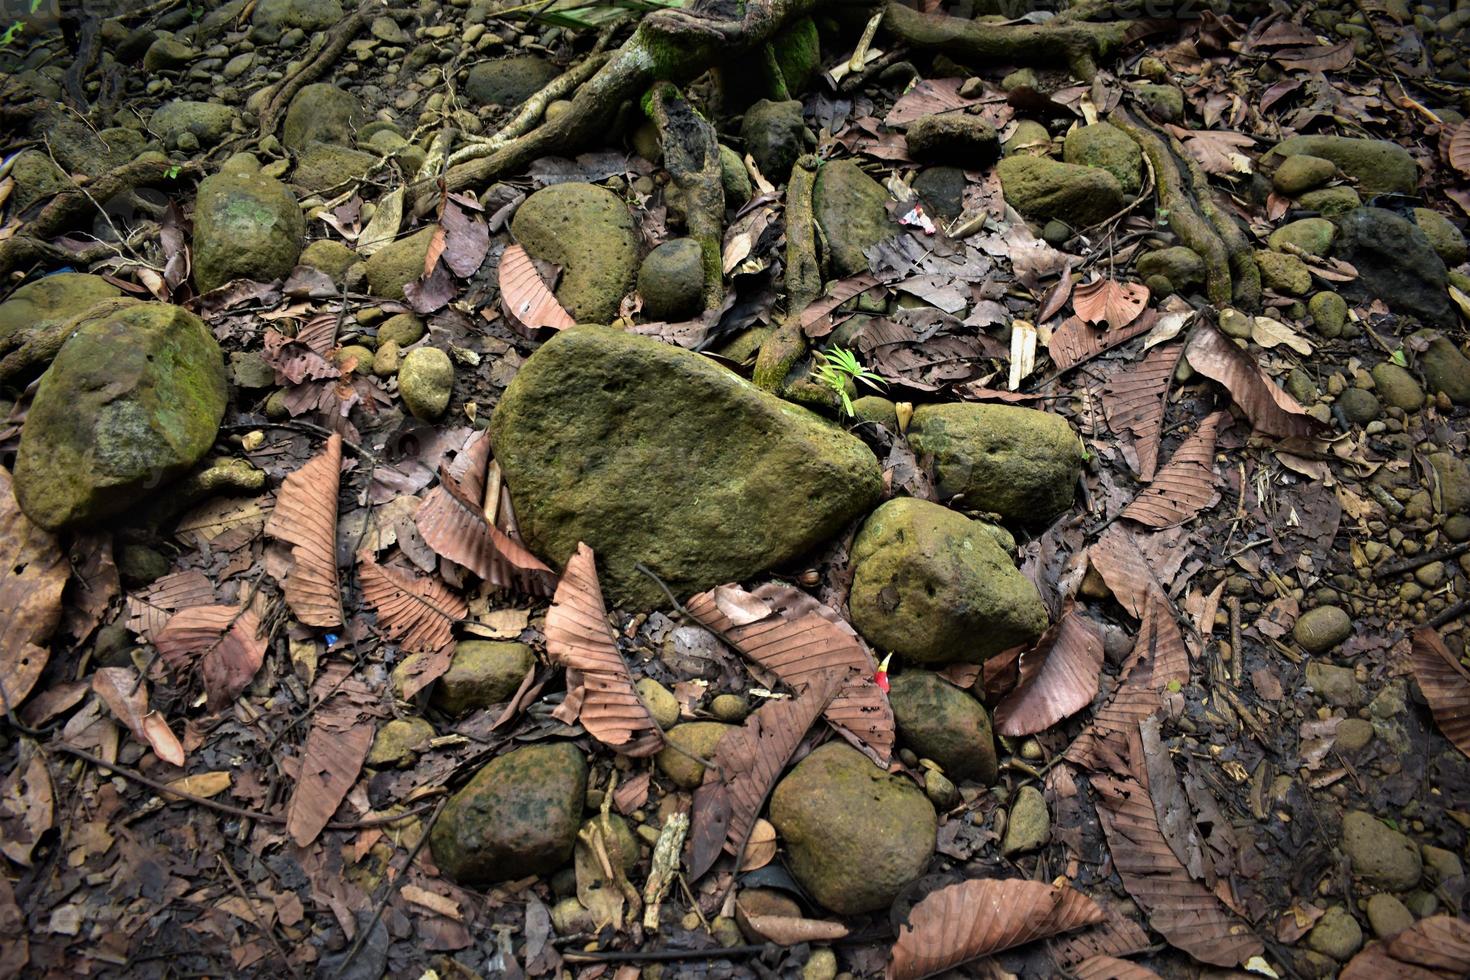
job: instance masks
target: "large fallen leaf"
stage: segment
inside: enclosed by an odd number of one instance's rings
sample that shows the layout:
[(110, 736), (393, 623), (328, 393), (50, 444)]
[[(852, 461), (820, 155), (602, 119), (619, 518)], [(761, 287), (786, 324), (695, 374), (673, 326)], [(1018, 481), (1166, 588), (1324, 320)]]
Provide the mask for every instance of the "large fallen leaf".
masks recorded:
[(1396, 980), (1448, 980), (1470, 976), (1470, 922), (1448, 915), (1436, 915), (1419, 921), (1383, 942), (1373, 942), (1350, 960), (1339, 976), (1339, 980), (1380, 980), (1387, 977)]
[(437, 576), (418, 576), (382, 566), (364, 556), (359, 565), (359, 580), (364, 600), (374, 608), (379, 626), (406, 651), (416, 654), (403, 681), (403, 698), (409, 698), (447, 671), (451, 658), (454, 625), (469, 615), (466, 600), (452, 592)]
[(1055, 885), (1019, 879), (981, 879), (952, 884), (931, 893), (913, 907), (892, 948), (886, 975), (887, 980), (916, 980), (939, 973), (971, 960), (1103, 921), (1105, 913), (1090, 898), (1067, 885)]
[(769, 584), (748, 592), (734, 585), (721, 586), (691, 598), (686, 607), (702, 624), (730, 639), (740, 652), (793, 687), (809, 685), (816, 677), (837, 671), (848, 679), (826, 709), (825, 718), (844, 738), (886, 768), (891, 758), (895, 739), (894, 718), (886, 696), (874, 680), (878, 664), (867, 647), (840, 614), (804, 593), (788, 586)]
[(1141, 315), (1147, 304), (1150, 293), (1148, 288), (1140, 284), (1120, 282), (1108, 277), (1101, 277), (1090, 282), (1077, 285), (1072, 292), (1073, 309), (1078, 317), (1090, 324), (1106, 323), (1111, 328), (1118, 329), (1128, 326)]
[(741, 726), (725, 733), (717, 744), (711, 763), (705, 770), (704, 782), (694, 794), (688, 863), (689, 878), (700, 878), (718, 858), (721, 849), (740, 858), (767, 798), (802, 739), (845, 682), (844, 671), (836, 670), (814, 677), (793, 698), (768, 701), (749, 716)]
[(1054, 330), (1048, 343), (1048, 352), (1057, 371), (1064, 371), (1081, 364), (1116, 346), (1152, 329), (1157, 319), (1155, 312), (1148, 310), (1125, 326), (1108, 328), (1100, 332), (1076, 316), (1070, 317)]
[(1055, 625), (1049, 628), (1032, 649), (1021, 654), (1017, 687), (995, 708), (994, 722), (997, 733), (1013, 737), (1040, 732), (1089, 705), (1097, 692), (1104, 651), (1102, 633), (1097, 624), (1077, 611), (1070, 602)]
[(488, 435), (482, 432), (472, 438), (451, 466), (440, 464), (440, 484), (427, 494), (415, 517), (415, 525), (427, 544), (439, 555), (466, 567), (495, 588), (516, 589), (529, 595), (549, 597), (554, 592), (556, 574), (522, 545), (499, 528), (485, 513), (486, 480), (490, 451)]
[(1278, 320), (1262, 315), (1251, 317), (1251, 340), (1260, 347), (1269, 349), (1283, 344), (1303, 356), (1310, 356), (1313, 352), (1312, 344), (1290, 327)]
[(498, 268), (498, 279), (503, 309), (511, 320), (527, 332), (542, 328), (560, 330), (575, 326), (575, 321), (560, 304), (541, 276), (529, 254), (519, 244), (511, 244), (503, 251)]
[(249, 685), (263, 662), (266, 651), (266, 640), (260, 636), (260, 620), (253, 609), (234, 606), (212, 605), (187, 608), (172, 616), (165, 627), (155, 635), (154, 644), (171, 668), (182, 671), (198, 662), (206, 694), (208, 711), (218, 711), (231, 703)]
[(21, 511), (13, 493), (11, 474), (0, 466), (0, 609), (5, 610), (0, 628), (0, 682), (3, 686), (4, 704), (14, 711), (30, 693), (50, 658), (47, 644), (61, 617), (61, 596), (71, 569), (54, 535), (34, 525)]
[(1085, 960), (1073, 968), (1072, 975), (1077, 980), (1157, 980), (1158, 974), (1136, 963), (1106, 955), (1098, 955)]
[(1220, 498), (1215, 487), (1214, 454), (1218, 429), (1230, 421), (1229, 412), (1217, 411), (1203, 420), (1194, 433), (1179, 446), (1168, 463), (1122, 512), (1122, 517), (1156, 529), (1168, 528), (1192, 519), (1199, 511), (1213, 505)]
[(1138, 364), (1114, 373), (1102, 387), (1101, 403), (1108, 425), (1116, 433), (1127, 431), (1133, 435), (1139, 480), (1150, 481), (1155, 476), (1167, 393), (1183, 348), (1183, 344), (1168, 344), (1152, 348)]
[(579, 543), (558, 585), (544, 624), (547, 653), (554, 663), (578, 672), (585, 691), (578, 718), (589, 734), (616, 751), (627, 756), (648, 756), (660, 750), (664, 742), (661, 730), (637, 692), (628, 669), (607, 622), (607, 614), (596, 571), (594, 552), (584, 543)]
[(1114, 863), (1128, 893), (1148, 915), (1151, 926), (1176, 947), (1204, 963), (1233, 968), (1262, 953), (1265, 947), (1247, 924), (1228, 911), (1217, 896), (1190, 876), (1162, 836), (1146, 784), (1130, 779), (1095, 775), (1090, 783), (1098, 795), (1098, 813)]
[(129, 597), (127, 604), (128, 616), (127, 629), (151, 643), (176, 611), (190, 607), (214, 604), (216, 600), (212, 584), (198, 568), (167, 575), (155, 581), (143, 592)]
[(282, 584), (285, 600), (298, 621), (309, 626), (328, 627), (341, 626), (342, 605), (336, 562), (337, 497), (340, 485), (342, 437), (333, 432), (323, 452), (285, 478), (272, 513), (265, 525), (265, 533), (291, 545), (292, 565)]
[(1448, 154), (1450, 165), (1465, 175), (1470, 176), (1470, 119), (1461, 122), (1454, 132), (1449, 141)]
[(1053, 960), (1064, 969), (1070, 969), (1089, 959), (1100, 956), (1121, 958), (1147, 950), (1153, 942), (1145, 929), (1131, 918), (1112, 911), (1105, 920), (1097, 925), (1047, 941), (1047, 949)]
[(364, 710), (374, 705), (377, 698), (360, 678), (350, 673), (353, 665), (334, 661), (320, 673), (312, 687), (312, 698), (320, 702), (304, 747), (299, 774), (288, 804), (286, 829), (298, 846), (305, 847), (317, 838), (356, 781), (373, 740), (376, 728), (375, 717)]
[(1430, 626), (1415, 628), (1411, 637), (1410, 666), (1442, 734), (1463, 753), (1470, 756), (1470, 674), (1448, 650), (1438, 632)]
[(1347, 39), (1331, 45), (1317, 45), (1279, 50), (1273, 56), (1278, 63), (1290, 70), (1309, 72), (1337, 72), (1346, 69), (1353, 63), (1355, 56), (1355, 42), (1351, 39)]
[(1133, 532), (1121, 525), (1115, 524), (1108, 527), (1088, 550), (1088, 560), (1120, 605), (1133, 617), (1142, 619), (1149, 595), (1162, 589), (1133, 537)]
[(18, 864), (29, 868), (31, 861), (31, 853), (43, 834), (54, 826), (54, 792), (44, 756), (34, 741), (22, 737), (14, 766), (0, 785), (0, 852)]
[(1191, 367), (1225, 387), (1257, 431), (1280, 438), (1304, 437), (1315, 431), (1318, 425), (1292, 397), (1268, 379), (1254, 359), (1211, 324), (1205, 322), (1195, 329), (1185, 354)]
[(1183, 149), (1208, 173), (1223, 176), (1252, 173), (1253, 169), (1251, 157), (1241, 151), (1253, 147), (1255, 141), (1253, 137), (1236, 132), (1209, 130), (1187, 130), (1170, 126), (1170, 131), (1181, 139)]
[(130, 667), (103, 667), (93, 675), (92, 688), (110, 710), (133, 734), (139, 741), (149, 745), (160, 759), (174, 766), (183, 766), (185, 759), (184, 749), (160, 713), (149, 708), (147, 683)]

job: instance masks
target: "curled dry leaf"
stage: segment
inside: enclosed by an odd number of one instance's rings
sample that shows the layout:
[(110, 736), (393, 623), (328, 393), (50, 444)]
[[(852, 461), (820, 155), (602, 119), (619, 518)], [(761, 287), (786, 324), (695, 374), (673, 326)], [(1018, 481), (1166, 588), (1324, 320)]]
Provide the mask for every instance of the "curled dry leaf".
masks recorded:
[(1448, 650), (1438, 632), (1429, 626), (1414, 629), (1411, 639), (1410, 666), (1442, 734), (1466, 755), (1470, 755), (1470, 674)]
[(292, 565), (282, 584), (285, 599), (293, 614), (303, 624), (320, 627), (341, 626), (341, 598), (336, 561), (337, 498), (340, 485), (342, 442), (340, 434), (333, 433), (322, 453), (285, 478), (272, 513), (265, 525), (265, 533), (291, 545)]
[(198, 662), (206, 693), (208, 710), (217, 711), (231, 703), (250, 683), (263, 662), (266, 651), (266, 640), (260, 636), (260, 621), (254, 610), (235, 606), (210, 605), (191, 607), (174, 614), (163, 629), (155, 635), (154, 644), (167, 664), (175, 670), (183, 670)]
[(1436, 915), (1419, 921), (1383, 942), (1372, 943), (1350, 960), (1340, 975), (1340, 980), (1378, 980), (1389, 977), (1405, 980), (1446, 980), (1470, 976), (1470, 922), (1448, 915)]
[[(831, 333), (835, 325), (831, 315), (835, 310), (849, 299), (878, 285), (878, 280), (869, 272), (862, 272), (829, 285), (823, 296), (806, 307), (801, 314), (800, 321), (803, 330), (811, 338), (819, 338)], [(725, 268), (727, 275), (730, 270)]]
[(687, 604), (688, 612), (707, 627), (729, 638), (740, 652), (794, 688), (810, 684), (818, 676), (839, 672), (847, 680), (826, 710), (825, 718), (842, 736), (885, 768), (890, 761), (895, 739), (893, 713), (886, 697), (873, 679), (878, 666), (870, 651), (845, 620), (834, 610), (797, 589), (772, 584), (750, 592), (729, 584), (693, 597)]
[(1168, 344), (1152, 348), (1139, 363), (1114, 373), (1102, 387), (1101, 403), (1108, 425), (1116, 433), (1126, 430), (1133, 435), (1139, 480), (1152, 481), (1156, 471), (1166, 397), (1183, 348), (1183, 344)]
[(553, 571), (485, 516), (486, 475), (489, 463), (490, 448), (487, 434), (479, 433), (469, 441), (451, 468), (440, 464), (440, 485), (429, 492), (415, 515), (415, 525), (426, 543), (440, 556), (466, 567), (495, 588), (514, 589), (535, 596), (551, 596), (557, 580)]
[(33, 689), (50, 657), (47, 643), (61, 618), (61, 596), (71, 568), (54, 535), (33, 524), (21, 511), (14, 495), (11, 474), (0, 466), (0, 609), (4, 609), (4, 619), (0, 626), (0, 680), (8, 709), (16, 710)]
[(319, 703), (304, 749), (299, 775), (288, 804), (286, 830), (299, 846), (305, 847), (317, 838), (356, 781), (374, 737), (376, 726), (374, 718), (366, 709), (373, 709), (378, 699), (362, 680), (351, 674), (352, 665), (334, 661), (320, 673), (312, 686), (312, 698)]
[(1136, 963), (1106, 955), (1098, 955), (1081, 962), (1073, 969), (1072, 976), (1079, 980), (1157, 980), (1158, 974)]
[(498, 279), (503, 309), (509, 319), (525, 333), (540, 329), (562, 330), (575, 325), (575, 321), (559, 303), (544, 281), (528, 253), (519, 244), (511, 244), (503, 251), (498, 268)]
[(745, 853), (739, 870), (743, 872), (757, 870), (769, 864), (775, 857), (778, 847), (774, 826), (764, 818), (756, 820), (747, 843)]
[(1021, 654), (1017, 687), (995, 709), (994, 722), (998, 733), (1013, 737), (1040, 732), (1090, 704), (1097, 692), (1099, 675), (1103, 660), (1103, 636), (1097, 624), (1077, 611), (1069, 601), (1057, 623), (1050, 627), (1033, 648)]
[(1257, 431), (1279, 438), (1305, 437), (1316, 431), (1318, 425), (1293, 398), (1270, 380), (1253, 358), (1211, 324), (1205, 323), (1196, 328), (1186, 349), (1186, 356), (1192, 368), (1223, 385)]
[(158, 631), (164, 628), (174, 612), (181, 609), (215, 603), (216, 599), (212, 586), (207, 577), (198, 568), (167, 575), (155, 581), (144, 592), (128, 597), (127, 609), (129, 616), (126, 628), (152, 643)]
[(1168, 528), (1192, 519), (1199, 511), (1213, 505), (1220, 498), (1215, 488), (1214, 455), (1218, 429), (1229, 424), (1230, 414), (1219, 410), (1202, 421), (1194, 433), (1180, 445), (1168, 463), (1122, 512), (1122, 517), (1156, 529)]
[(916, 980), (939, 973), (971, 960), (1048, 937), (1102, 922), (1106, 916), (1098, 905), (1085, 895), (1067, 885), (1054, 885), (1019, 879), (988, 879), (965, 881), (936, 890), (913, 907), (892, 948), (886, 976), (888, 980)]
[(748, 915), (737, 901), (736, 918), (744, 931), (757, 937), (762, 941), (773, 943), (779, 946), (791, 946), (803, 943), (825, 943), (844, 938), (849, 934), (848, 928), (839, 922), (810, 919), (794, 916), (770, 915)]
[(451, 591), (437, 576), (419, 576), (382, 566), (364, 555), (359, 565), (359, 580), (364, 600), (375, 609), (379, 626), (405, 650), (418, 655), (404, 679), (402, 697), (409, 698), (443, 674), (449, 667), (454, 625), (468, 615), (467, 602)]
[(133, 734), (139, 741), (149, 745), (160, 759), (174, 766), (182, 766), (185, 761), (184, 749), (162, 716), (148, 707), (148, 685), (131, 667), (103, 667), (93, 675), (92, 688), (109, 709)]
[(1105, 323), (1115, 329), (1126, 327), (1139, 317), (1145, 308), (1150, 294), (1149, 288), (1140, 284), (1125, 283), (1106, 277), (1101, 277), (1091, 282), (1077, 285), (1072, 292), (1073, 308), (1077, 316), (1085, 322), (1093, 324)]
[(578, 718), (588, 733), (617, 752), (631, 756), (648, 756), (660, 750), (664, 743), (661, 730), (635, 689), (628, 668), (614, 641), (596, 571), (594, 552), (581, 542), (567, 564), (544, 623), (547, 654), (556, 663), (580, 674), (585, 693)]
[(44, 756), (34, 741), (23, 738), (19, 741), (18, 756), (12, 769), (0, 785), (0, 852), (21, 866), (30, 867), (31, 853), (43, 834), (54, 826), (54, 791)]
[(1157, 315), (1153, 310), (1146, 310), (1129, 324), (1120, 327), (1111, 326), (1100, 332), (1076, 316), (1070, 317), (1054, 330), (1048, 343), (1048, 352), (1057, 371), (1069, 370), (1130, 339), (1151, 330), (1156, 323)]

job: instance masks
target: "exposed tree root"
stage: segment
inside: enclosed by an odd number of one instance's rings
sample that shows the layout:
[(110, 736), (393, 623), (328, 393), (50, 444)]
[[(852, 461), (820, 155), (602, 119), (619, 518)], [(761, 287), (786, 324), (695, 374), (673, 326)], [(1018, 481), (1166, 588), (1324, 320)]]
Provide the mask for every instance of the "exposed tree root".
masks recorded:
[(1121, 21), (1094, 23), (1068, 21), (1039, 24), (993, 24), (935, 14), (924, 14), (896, 3), (888, 3), (884, 18), (884, 27), (899, 40), (913, 47), (941, 51), (962, 61), (1002, 61), (1033, 64), (1064, 64), (1079, 78), (1089, 81), (1095, 76), (1099, 61), (1112, 55), (1122, 46), (1132, 25)]
[(369, 23), (367, 8), (363, 5), (340, 21), (327, 32), (326, 41), (316, 55), (295, 72), (269, 88), (262, 90), (263, 106), (260, 112), (260, 132), (262, 136), (273, 134), (295, 95), (304, 87), (319, 77), (338, 59), (347, 46)]
[(723, 297), (723, 274), (721, 252), (724, 210), (724, 199), (719, 152), (715, 130), (683, 97), (672, 83), (660, 83), (654, 87), (651, 104), (664, 156), (664, 164), (681, 196), (688, 233), (701, 247), (704, 272), (704, 309), (718, 309)]

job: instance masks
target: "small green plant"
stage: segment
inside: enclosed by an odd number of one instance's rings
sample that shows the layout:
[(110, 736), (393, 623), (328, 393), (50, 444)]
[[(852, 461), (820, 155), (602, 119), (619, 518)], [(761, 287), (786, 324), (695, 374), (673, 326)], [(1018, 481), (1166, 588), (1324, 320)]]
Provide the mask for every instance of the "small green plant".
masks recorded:
[(1404, 349), (1401, 347), (1394, 350), (1390, 356), (1390, 360), (1393, 364), (1406, 368), (1408, 365)]
[(834, 347), (829, 351), (815, 353), (818, 363), (815, 373), (817, 381), (832, 389), (839, 398), (845, 415), (850, 416), (854, 414), (852, 402), (847, 392), (848, 382), (861, 382), (877, 390), (886, 383), (880, 376), (864, 368), (852, 352), (841, 347)]
[(24, 29), (24, 23), (17, 21), (9, 26), (0, 37), (0, 48), (3, 48), (11, 44), (14, 40)]
[(181, 171), (181, 164), (174, 164), (165, 173), (166, 178), (170, 180), (177, 179)]

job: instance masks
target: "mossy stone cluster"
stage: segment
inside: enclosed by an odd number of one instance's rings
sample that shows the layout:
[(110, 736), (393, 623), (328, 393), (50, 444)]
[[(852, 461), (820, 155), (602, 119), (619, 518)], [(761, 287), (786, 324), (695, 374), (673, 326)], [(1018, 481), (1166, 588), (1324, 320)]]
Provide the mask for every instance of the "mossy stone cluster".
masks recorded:
[(996, 169), (1006, 201), (1028, 219), (1043, 222), (1054, 219), (1060, 220), (1075, 228), (1084, 228), (1101, 222), (1119, 211), (1123, 203), (1123, 189), (1117, 178), (1108, 171), (1097, 167), (1076, 165), (1019, 153), (1002, 159)]
[(1355, 179), (1363, 192), (1368, 195), (1396, 193), (1413, 194), (1417, 188), (1419, 173), (1417, 164), (1405, 148), (1392, 141), (1325, 135), (1297, 135), (1284, 140), (1262, 158), (1261, 167), (1268, 169), (1277, 165), (1285, 158), (1302, 154), (1329, 161), (1341, 172)]
[(1099, 168), (1113, 175), (1117, 180), (1124, 194), (1135, 195), (1141, 190), (1143, 167), (1142, 152), (1138, 145), (1120, 129), (1105, 122), (1073, 128), (1063, 141), (1063, 158), (1066, 163)]

